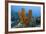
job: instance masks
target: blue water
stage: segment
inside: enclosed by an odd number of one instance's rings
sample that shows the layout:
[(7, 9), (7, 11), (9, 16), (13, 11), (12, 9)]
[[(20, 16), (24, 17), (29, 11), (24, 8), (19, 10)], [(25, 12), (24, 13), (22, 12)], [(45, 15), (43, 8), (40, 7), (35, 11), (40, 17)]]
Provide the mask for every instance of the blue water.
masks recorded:
[(41, 14), (40, 10), (41, 12), (41, 7), (39, 6), (16, 6), (12, 5), (11, 7), (11, 11), (16, 12), (18, 12), (19, 9), (21, 12), (22, 8), (24, 8), (26, 13), (28, 13), (29, 9), (32, 10), (32, 16), (40, 16)]
[(18, 11), (19, 9), (21, 11), (22, 8), (24, 8), (26, 13), (26, 16), (28, 16), (28, 13), (29, 9), (32, 10), (32, 16), (34, 17), (35, 16), (39, 17), (41, 15), (41, 11), (40, 13), (41, 9), (38, 5), (38, 7), (34, 6), (13, 6), (12, 4), (11, 9), (11, 23), (14, 23), (10, 25), (12, 26), (10, 27), (12, 27), (19, 23), (20, 22), (16, 20), (19, 20)]

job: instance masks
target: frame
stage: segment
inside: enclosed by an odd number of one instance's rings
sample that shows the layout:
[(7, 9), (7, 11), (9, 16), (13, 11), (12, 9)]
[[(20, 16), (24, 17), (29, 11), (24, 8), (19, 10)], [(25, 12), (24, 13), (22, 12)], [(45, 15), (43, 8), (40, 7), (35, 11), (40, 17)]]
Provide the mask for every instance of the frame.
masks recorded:
[[(45, 4), (41, 2), (24, 2), (24, 1), (5, 1), (5, 32), (6, 32), (6, 34), (8, 33), (22, 33), (22, 32), (40, 32), (41, 31), (42, 32), (42, 31), (45, 31)], [(11, 11), (9, 10), (9, 6), (14, 5), (18, 6), (19, 5), (20, 6), (20, 5), (23, 6), (24, 5), (24, 6), (27, 6), (27, 5), (32, 6), (30, 4), (32, 4), (33, 5), (34, 4), (35, 7), (37, 5), (39, 6), (40, 5), (41, 6), (42, 5), (43, 8), (41, 9), (41, 13), (40, 14), (42, 13), (42, 16), (41, 19), (42, 19), (42, 21), (40, 21), (43, 24), (41, 26), (42, 26), (42, 29), (39, 30), (39, 29), (36, 28), (36, 30), (33, 28), (33, 30), (29, 30), (31, 28), (29, 27), (29, 29), (27, 27), (22, 29), (22, 31), (20, 31), (21, 29), (18, 28), (18, 30), (15, 31), (11, 30), (9, 31), (9, 24), (8, 24), (9, 22), (8, 21), (9, 21), (9, 12)], [(14, 4), (17, 3), (17, 4)], [(42, 22), (43, 22), (43, 23)], [(17, 29), (17, 28), (16, 28)], [(26, 30), (25, 30), (26, 29)], [(19, 31), (18, 31), (19, 30)]]

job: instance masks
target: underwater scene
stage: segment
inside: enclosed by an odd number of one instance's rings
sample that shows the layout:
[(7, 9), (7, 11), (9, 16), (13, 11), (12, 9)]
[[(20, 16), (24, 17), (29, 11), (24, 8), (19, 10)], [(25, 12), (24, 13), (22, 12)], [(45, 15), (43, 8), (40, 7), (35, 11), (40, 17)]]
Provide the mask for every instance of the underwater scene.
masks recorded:
[(40, 27), (41, 19), (41, 7), (37, 6), (17, 6), (11, 5), (11, 28), (20, 28), (33, 27)]

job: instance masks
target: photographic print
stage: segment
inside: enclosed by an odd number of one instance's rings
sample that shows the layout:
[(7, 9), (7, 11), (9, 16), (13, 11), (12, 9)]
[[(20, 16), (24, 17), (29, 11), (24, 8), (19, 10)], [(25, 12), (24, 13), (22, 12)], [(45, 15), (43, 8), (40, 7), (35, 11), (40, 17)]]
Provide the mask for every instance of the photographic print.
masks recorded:
[(44, 3), (40, 3), (30, 2), (20, 2), (22, 1), (18, 2), (14, 2), (10, 1), (12, 2), (8, 2), (8, 7), (7, 5), (8, 9), (8, 24), (7, 22), (8, 26), (8, 32), (31, 32), (40, 31), (44, 31), (44, 18), (43, 15), (44, 17), (44, 12), (42, 11), (44, 11), (43, 7), (44, 9)]
[(40, 10), (41, 12), (41, 8), (38, 6), (19, 6), (11, 5), (11, 28), (19, 28), (32, 27), (40, 27), (40, 24), (41, 14)]

